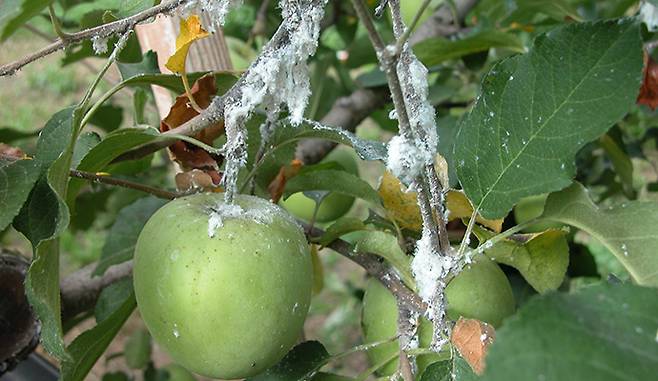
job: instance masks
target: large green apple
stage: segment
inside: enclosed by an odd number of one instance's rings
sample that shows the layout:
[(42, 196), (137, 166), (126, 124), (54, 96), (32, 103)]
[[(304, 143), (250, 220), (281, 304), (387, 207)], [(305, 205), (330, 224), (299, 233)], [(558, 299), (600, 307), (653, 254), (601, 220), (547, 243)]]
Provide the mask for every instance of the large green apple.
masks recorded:
[[(320, 222), (328, 222), (336, 220), (346, 214), (350, 209), (354, 202), (354, 198), (343, 194), (335, 193), (331, 193), (323, 199), (318, 209), (315, 221)], [(300, 192), (292, 195), (286, 199), (281, 201), (281, 205), (296, 217), (309, 221), (312, 219), (315, 206), (315, 201)], [(345, 169), (348, 173), (358, 175), (358, 167), (353, 152), (340, 147), (335, 149), (321, 161), (322, 163), (335, 162)]]
[(136, 298), (140, 313), (153, 338), (166, 350), (177, 363), (194, 372), (208, 377), (231, 379), (247, 377), (258, 373), (278, 362), (295, 343), (300, 334), (310, 304), (312, 285), (312, 265), (307, 243), (302, 230), (290, 216), (278, 206), (257, 197), (238, 195), (232, 205), (225, 204), (223, 194), (210, 193), (187, 196), (168, 203), (153, 215), (143, 229), (136, 244), (133, 275)]
[[(448, 303), (447, 315), (451, 319), (457, 319), (461, 316), (476, 319), (487, 322), (495, 326), (499, 326), (503, 319), (514, 312), (515, 303), (511, 287), (507, 278), (497, 264), (485, 257), (481, 257), (475, 262), (467, 267), (454, 279), (449, 283), (446, 289), (446, 296)], [(377, 280), (371, 279), (368, 283), (363, 301), (362, 326), (366, 342), (373, 342), (387, 339), (397, 334), (397, 326), (398, 310), (394, 296)], [(367, 354), (372, 364), (377, 364), (389, 358), (399, 351), (397, 341), (370, 350)], [(419, 327), (420, 347), (428, 347), (432, 337), (432, 327), (430, 322), (423, 318)], [(436, 355), (423, 355), (416, 358), (420, 374), (432, 363), (441, 359)], [(391, 375), (397, 370), (398, 360), (394, 359), (380, 369), (379, 374), (384, 375)]]

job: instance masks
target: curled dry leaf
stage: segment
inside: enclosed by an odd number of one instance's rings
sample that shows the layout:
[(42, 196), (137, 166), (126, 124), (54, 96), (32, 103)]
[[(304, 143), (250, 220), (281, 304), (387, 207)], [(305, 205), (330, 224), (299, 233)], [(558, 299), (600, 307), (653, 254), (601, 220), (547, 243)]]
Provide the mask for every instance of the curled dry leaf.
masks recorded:
[(658, 107), (658, 65), (645, 51), (644, 56), (644, 64), (643, 79), (637, 101), (638, 104), (642, 104), (647, 106), (654, 110)]
[(165, 65), (171, 71), (178, 74), (185, 74), (185, 63), (191, 44), (200, 39), (207, 37), (210, 34), (202, 28), (199, 16), (195, 15), (191, 15), (186, 19), (180, 21), (180, 32), (175, 42), (176, 49), (173, 55), (170, 57)]
[(484, 322), (474, 319), (468, 319), (460, 318), (457, 322), (452, 332), (451, 341), (460, 354), (468, 363), (476, 374), (480, 375), (484, 372), (485, 366), (485, 359), (488, 347), (492, 344), (495, 338), (495, 331), (492, 326)]
[[(422, 226), (422, 219), (417, 202), (417, 192), (408, 192), (402, 183), (393, 175), (387, 170), (382, 177), (378, 192), (388, 213), (390, 218), (394, 219), (398, 225), (404, 228), (417, 231), (421, 230)], [(471, 216), (473, 211), (472, 205), (468, 199), (462, 191), (454, 190), (449, 190), (446, 195), (446, 206), (449, 212), (448, 219), (450, 221), (461, 218), (467, 218)], [(502, 228), (503, 219), (489, 220), (478, 215), (476, 221), (480, 224), (489, 228), (496, 232), (500, 232)]]
[(270, 198), (274, 203), (278, 203), (283, 194), (284, 189), (287, 181), (288, 180), (298, 174), (303, 164), (299, 159), (293, 159), (289, 165), (283, 166), (280, 169), (278, 174), (271, 182), (268, 186), (268, 193), (270, 194)]
[[(220, 180), (219, 167), (223, 159), (221, 156), (211, 154), (199, 147), (183, 141), (178, 141), (169, 147), (170, 158), (179, 163), (183, 171), (187, 172), (196, 169), (205, 172), (212, 180), (213, 185), (219, 184)], [(184, 94), (177, 97), (169, 113), (160, 123), (160, 132), (172, 130), (198, 115), (197, 111), (190, 107), (188, 96)], [(203, 108), (207, 108), (217, 91), (213, 74), (208, 74), (198, 79), (192, 87), (191, 92), (197, 103)], [(224, 133), (224, 125), (220, 122), (200, 131), (193, 137), (202, 142), (212, 146), (214, 140)]]

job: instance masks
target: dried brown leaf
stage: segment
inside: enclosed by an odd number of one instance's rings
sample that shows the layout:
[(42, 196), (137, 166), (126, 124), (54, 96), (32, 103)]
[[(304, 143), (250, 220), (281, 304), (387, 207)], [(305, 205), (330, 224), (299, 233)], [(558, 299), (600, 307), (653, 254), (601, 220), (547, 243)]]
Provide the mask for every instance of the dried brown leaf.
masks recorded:
[(460, 318), (457, 322), (452, 332), (451, 341), (460, 354), (469, 364), (475, 373), (480, 375), (484, 372), (485, 366), (485, 359), (488, 347), (492, 344), (495, 338), (495, 331), (492, 326), (484, 322), (474, 319), (468, 319)]

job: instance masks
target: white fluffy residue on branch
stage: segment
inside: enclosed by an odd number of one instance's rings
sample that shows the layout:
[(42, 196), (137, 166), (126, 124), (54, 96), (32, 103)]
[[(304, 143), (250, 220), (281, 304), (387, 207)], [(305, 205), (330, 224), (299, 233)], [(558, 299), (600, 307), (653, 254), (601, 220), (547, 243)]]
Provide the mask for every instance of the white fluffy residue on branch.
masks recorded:
[(288, 41), (278, 48), (263, 52), (246, 74), (239, 94), (226, 100), (224, 110), (224, 116), (227, 140), (225, 147), (227, 162), (223, 178), (227, 199), (231, 199), (234, 192), (239, 170), (246, 164), (246, 134), (245, 123), (257, 106), (262, 105), (268, 114), (268, 119), (275, 120), (282, 104), (287, 106), (292, 124), (296, 125), (300, 124), (311, 92), (310, 88), (307, 59), (315, 53), (320, 30), (320, 22), (324, 14), (324, 6), (327, 0), (280, 0), (285, 29), (288, 33)]
[(99, 36), (93, 36), (91, 39), (93, 49), (95, 54), (99, 55), (102, 54), (106, 53), (108, 50), (108, 38), (103, 38)]
[(405, 136), (399, 135), (389, 141), (387, 167), (397, 177), (408, 184), (418, 177), (425, 166), (432, 163), (437, 152), (438, 139), (435, 121), (435, 111), (428, 99), (427, 69), (407, 47), (401, 54), (397, 66), (397, 70), (403, 94), (408, 117), (412, 133)]
[(198, 14), (201, 12), (208, 13), (210, 20), (210, 25), (205, 26), (209, 31), (214, 31), (223, 25), (230, 10), (238, 7), (243, 4), (243, 0), (191, 0), (186, 5), (181, 8), (181, 12), (184, 17), (190, 14)]

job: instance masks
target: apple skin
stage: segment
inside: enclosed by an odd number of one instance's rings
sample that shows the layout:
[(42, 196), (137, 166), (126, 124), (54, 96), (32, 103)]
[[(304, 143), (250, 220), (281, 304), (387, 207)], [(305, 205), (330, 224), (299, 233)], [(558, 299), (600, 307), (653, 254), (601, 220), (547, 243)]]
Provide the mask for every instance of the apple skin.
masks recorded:
[[(323, 199), (318, 210), (315, 221), (320, 222), (328, 222), (336, 220), (346, 214), (351, 208), (354, 203), (354, 197), (349, 196), (337, 193), (331, 193)], [(315, 201), (307, 197), (301, 192), (292, 195), (286, 199), (281, 201), (281, 205), (292, 214), (297, 217), (305, 220), (310, 221), (313, 216), (315, 205)], [(323, 163), (332, 162), (336, 162), (342, 166), (348, 173), (358, 175), (358, 167), (353, 152), (343, 149), (339, 147), (327, 155), (321, 162)]]
[(505, 274), (496, 263), (487, 257), (481, 256), (471, 264), (466, 266), (459, 275), (452, 280), (446, 288), (447, 310), (447, 317), (455, 321), (461, 317), (476, 319), (490, 324), (497, 328), (501, 325), (503, 320), (514, 313), (516, 304), (511, 286)]
[[(208, 193), (184, 197), (170, 202), (156, 212), (145, 225), (136, 244), (133, 275), (136, 298), (140, 313), (153, 338), (169, 353), (174, 361), (189, 370), (207, 377), (227, 379), (243, 378), (256, 374), (277, 363), (295, 343), (301, 332), (310, 303), (312, 287), (312, 264), (307, 242), (302, 230), (284, 210), (268, 201), (252, 196), (236, 195), (235, 202), (242, 210), (238, 217), (231, 217), (237, 207), (224, 204), (224, 194)], [(224, 212), (223, 224), (209, 226), (213, 210)]]
[[(456, 320), (461, 316), (481, 320), (498, 327), (503, 319), (513, 313), (515, 308), (515, 302), (510, 284), (505, 275), (496, 263), (485, 257), (481, 257), (472, 264), (468, 266), (454, 279), (449, 283), (446, 289), (446, 297), (448, 304), (447, 314), (449, 319)], [(398, 310), (394, 296), (376, 279), (371, 278), (367, 285), (363, 301), (362, 326), (366, 343), (388, 339), (396, 335), (397, 327)], [(399, 351), (398, 342), (392, 342), (367, 351), (371, 364), (377, 364), (393, 355)], [(430, 344), (433, 330), (430, 322), (423, 317), (419, 326), (420, 347), (428, 348)], [(439, 355), (421, 355), (416, 358), (420, 375), (431, 363), (444, 359)], [(391, 375), (397, 370), (398, 360), (394, 359), (377, 372), (381, 375)]]

